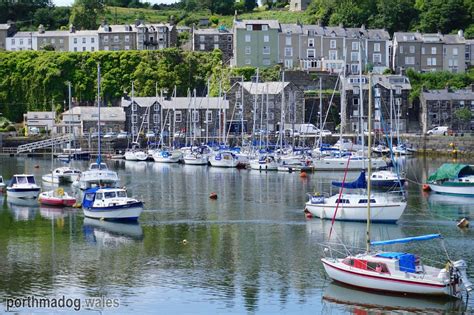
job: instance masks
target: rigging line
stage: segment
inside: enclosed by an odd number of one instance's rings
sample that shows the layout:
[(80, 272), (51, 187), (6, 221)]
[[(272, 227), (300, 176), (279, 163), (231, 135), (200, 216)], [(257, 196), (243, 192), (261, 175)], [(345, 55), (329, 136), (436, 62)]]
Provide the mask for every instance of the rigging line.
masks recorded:
[[(325, 118), (322, 127), (321, 125), (321, 129), (325, 126), (329, 113), (329, 111), (333, 103), (333, 99), (335, 95), (335, 91), (337, 86), (340, 79), (340, 77), (339, 75), (336, 81), (335, 86), (332, 93), (331, 98), (328, 105), (328, 110), (327, 110)], [(322, 130), (319, 131), (322, 132)]]

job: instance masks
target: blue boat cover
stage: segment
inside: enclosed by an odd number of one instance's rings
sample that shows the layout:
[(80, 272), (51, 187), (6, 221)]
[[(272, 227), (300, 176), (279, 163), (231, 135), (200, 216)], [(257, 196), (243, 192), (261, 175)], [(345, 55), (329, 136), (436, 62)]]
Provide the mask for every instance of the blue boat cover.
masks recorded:
[(388, 245), (393, 244), (406, 243), (414, 241), (421, 241), (434, 239), (438, 238), (442, 238), (440, 234), (430, 234), (428, 235), (427, 235), (412, 237), (397, 239), (381, 241), (377, 241), (371, 242), (371, 245), (375, 246), (380, 245)]
[(383, 253), (380, 253), (375, 256), (380, 257), (392, 259), (398, 259), (399, 263), (399, 270), (405, 272), (415, 272), (416, 270), (416, 256), (412, 254), (407, 253), (395, 252), (387, 252)]
[(350, 189), (364, 189), (367, 187), (367, 183), (365, 173), (365, 171), (362, 171), (358, 178), (355, 181), (351, 182), (346, 182), (343, 184), (342, 182), (332, 181), (332, 185), (336, 186), (337, 187), (342, 187)]

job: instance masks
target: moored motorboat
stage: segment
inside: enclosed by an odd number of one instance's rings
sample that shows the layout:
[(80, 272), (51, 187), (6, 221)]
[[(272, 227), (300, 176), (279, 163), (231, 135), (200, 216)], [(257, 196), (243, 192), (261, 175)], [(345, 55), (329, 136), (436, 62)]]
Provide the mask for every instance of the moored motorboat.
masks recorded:
[(434, 173), (428, 178), (428, 184), (432, 191), (437, 193), (457, 195), (474, 196), (474, 168), (469, 165), (453, 163), (445, 163)]
[(30, 174), (15, 174), (7, 187), (7, 196), (16, 198), (25, 199), (35, 199), (39, 196), (40, 188), (36, 183), (34, 175)]
[(84, 190), (93, 187), (105, 186), (110, 187), (117, 187), (120, 180), (116, 172), (108, 169), (107, 165), (99, 160), (98, 163), (91, 163), (88, 170), (83, 172), (78, 177), (73, 183), (73, 186), (82, 190)]
[(137, 220), (143, 210), (143, 202), (133, 198), (128, 197), (125, 189), (121, 188), (90, 188), (84, 192), (82, 207), (85, 216), (90, 218), (110, 220)]
[(370, 179), (373, 188), (391, 188), (400, 187), (404, 185), (406, 180), (405, 176), (401, 175), (399, 175), (395, 172), (386, 170), (382, 170), (380, 171), (376, 171), (372, 173)]
[(76, 202), (76, 199), (72, 196), (71, 196), (61, 188), (57, 188), (59, 189), (56, 189), (40, 193), (38, 199), (38, 201), (43, 205), (56, 206), (62, 206), (69, 207), (73, 206)]
[(0, 174), (0, 192), (3, 192), (5, 189), (6, 185), (2, 176)]

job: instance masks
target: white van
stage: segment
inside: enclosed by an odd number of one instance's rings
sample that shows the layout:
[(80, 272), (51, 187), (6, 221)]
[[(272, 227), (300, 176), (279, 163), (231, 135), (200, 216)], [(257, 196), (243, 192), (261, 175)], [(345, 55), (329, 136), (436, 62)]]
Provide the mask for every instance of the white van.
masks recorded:
[(314, 135), (319, 134), (319, 129), (315, 126), (312, 124), (301, 124), (299, 127), (299, 129), (295, 130), (301, 134), (312, 134)]
[(448, 135), (450, 132), (448, 126), (437, 126), (439, 127), (435, 127), (427, 131), (426, 135)]

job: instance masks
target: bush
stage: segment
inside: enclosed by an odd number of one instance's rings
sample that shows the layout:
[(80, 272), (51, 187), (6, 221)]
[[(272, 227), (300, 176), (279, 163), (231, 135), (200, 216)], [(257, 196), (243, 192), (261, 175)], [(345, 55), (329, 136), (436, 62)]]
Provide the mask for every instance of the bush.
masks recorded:
[(15, 132), (16, 130), (16, 129), (13, 125), (9, 125), (6, 129), (6, 131), (11, 132)]

